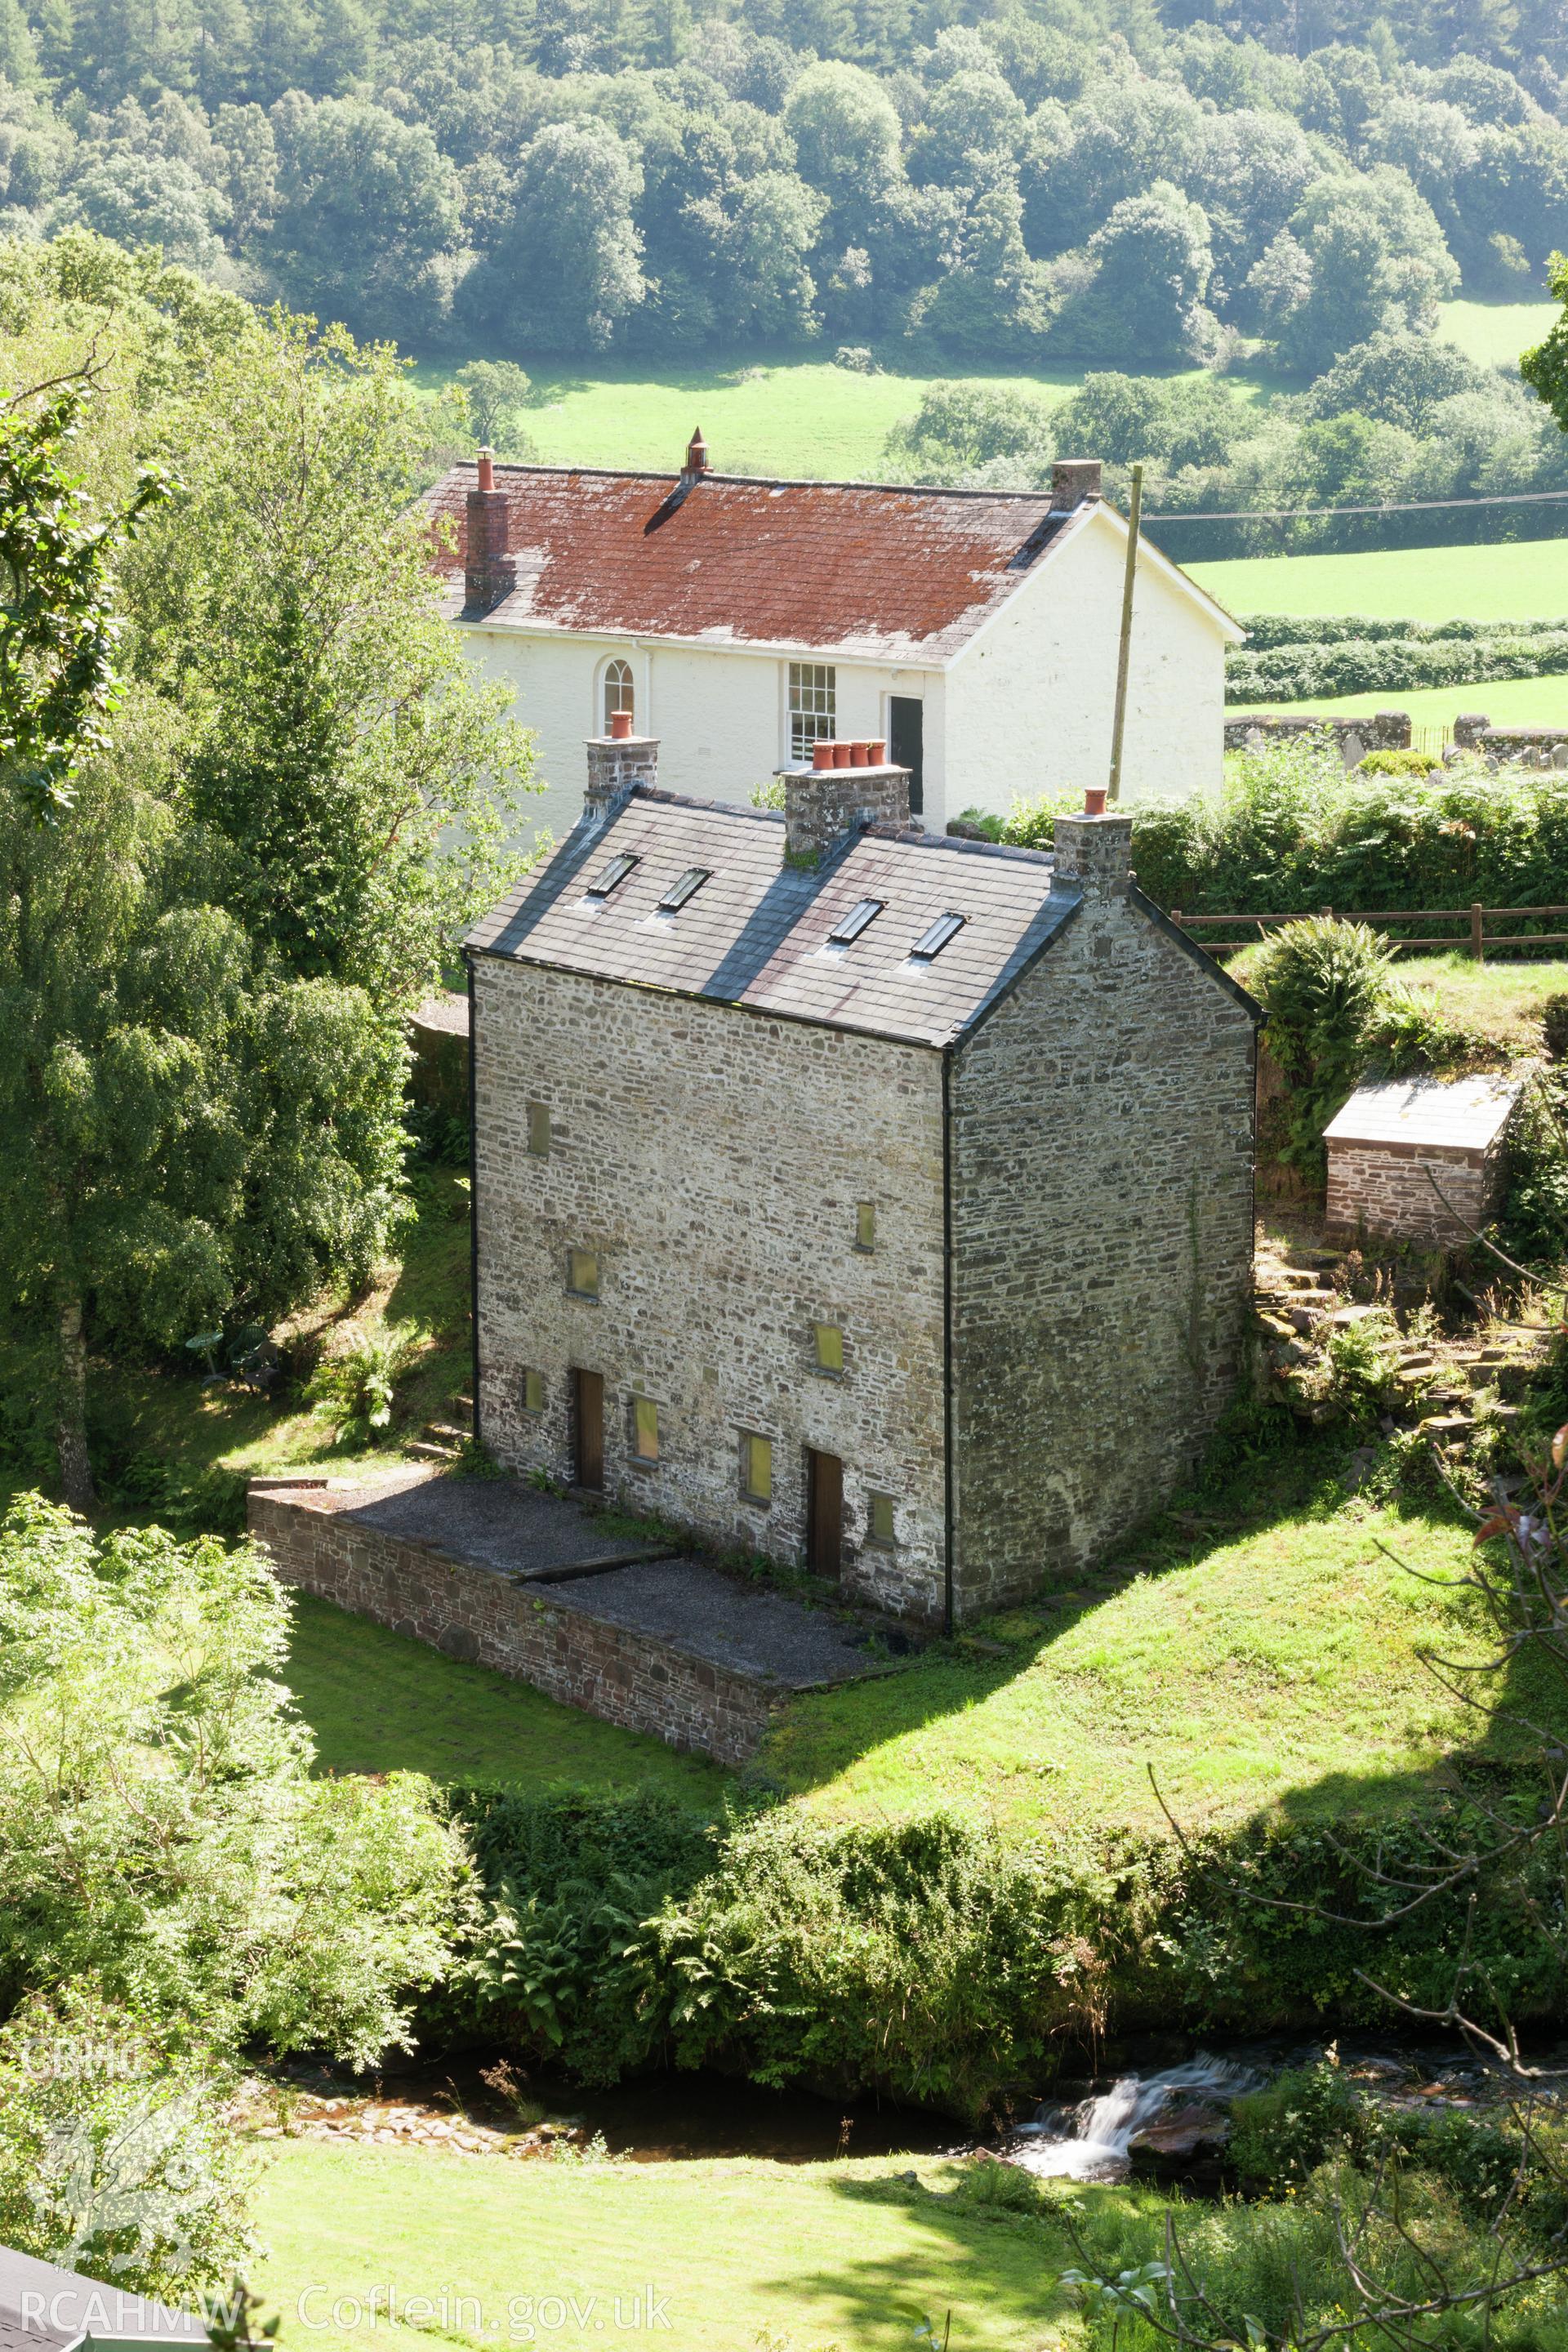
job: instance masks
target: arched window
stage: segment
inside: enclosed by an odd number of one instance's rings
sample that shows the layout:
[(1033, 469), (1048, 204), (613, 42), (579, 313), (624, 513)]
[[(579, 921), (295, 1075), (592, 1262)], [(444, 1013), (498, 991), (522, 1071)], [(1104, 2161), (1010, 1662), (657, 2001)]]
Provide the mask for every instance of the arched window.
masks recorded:
[(630, 665), (626, 660), (617, 658), (610, 661), (605, 667), (603, 683), (603, 731), (607, 735), (610, 731), (611, 720), (617, 713), (633, 714), (635, 706), (633, 678)]

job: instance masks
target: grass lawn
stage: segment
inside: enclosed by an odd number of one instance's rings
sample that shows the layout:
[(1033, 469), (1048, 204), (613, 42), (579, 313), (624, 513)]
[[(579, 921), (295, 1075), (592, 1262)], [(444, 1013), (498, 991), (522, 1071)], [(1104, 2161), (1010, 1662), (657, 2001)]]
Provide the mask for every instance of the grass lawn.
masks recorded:
[[(837, 2344), (858, 2352), (904, 2352), (922, 2315), (952, 2313), (952, 2343), (963, 2352), (1028, 2352), (1060, 2342), (1068, 2301), (1054, 2278), (1069, 2258), (1065, 2240), (1047, 2222), (994, 2221), (958, 2210), (949, 2191), (955, 2167), (928, 2156), (796, 2167), (753, 2159), (580, 2166), (287, 2142), (262, 2180), (258, 2223), (269, 2255), (251, 2280), (268, 2308), (281, 2313), (283, 2344), (387, 2352), (410, 2334), (387, 2323), (330, 2325), (334, 2303), (379, 2292), (447, 2299), (424, 2331), (460, 2346), (593, 2343), (604, 2352), (632, 2352), (661, 2340), (684, 2352), (752, 2352), (766, 2330), (801, 2352)], [(1140, 2193), (1089, 2189), (1090, 2200)], [(897, 2178), (917, 2170), (920, 2189)]]
[(605, 1789), (659, 1786), (705, 1810), (718, 1805), (728, 1776), (706, 1758), (678, 1754), (658, 1741), (605, 1723), (498, 1673), (447, 1658), (425, 1645), (307, 1595), (300, 1595), (286, 1678), (316, 1737), (320, 1768), (342, 1772), (419, 1769), (439, 1781), (473, 1777), (545, 1784), (556, 1780)]
[[(1568, 676), (1554, 676), (1416, 689), (1386, 689), (1339, 697), (1313, 698), (1310, 702), (1247, 704), (1248, 711), (1354, 716), (1389, 709), (1406, 711), (1416, 726), (1450, 728), (1459, 714), (1485, 714), (1494, 725), (1522, 727), (1568, 727)], [(1227, 709), (1227, 716), (1241, 716), (1240, 706)]]
[[(1568, 991), (1568, 962), (1554, 961), (1476, 963), (1467, 953), (1398, 959), (1400, 979), (1436, 993), (1445, 1013), (1457, 1023), (1492, 1040), (1508, 1052), (1540, 1052), (1542, 1046), (1540, 1024), (1544, 1000)], [(1250, 950), (1226, 966), (1245, 985), (1247, 960), (1256, 950)]]
[(940, 1804), (1019, 1832), (1086, 1822), (1160, 1825), (1149, 1769), (1184, 1821), (1233, 1819), (1274, 1803), (1304, 1819), (1402, 1801), (1444, 1748), (1468, 1738), (1468, 1725), (1419, 1661), (1422, 1648), (1464, 1649), (1467, 1635), (1438, 1591), (1389, 1559), (1384, 1542), (1426, 1577), (1455, 1575), (1468, 1552), (1468, 1532), (1444, 1521), (1377, 1510), (1312, 1471), (1315, 1449), (1258, 1472), (1240, 1525), (1233, 1508), (1160, 1520), (1118, 1565), (1142, 1571), (1122, 1591), (1047, 1612), (1019, 1611), (985, 1628), (1009, 1643), (1005, 1658), (940, 1656), (896, 1676), (797, 1700), (764, 1749), (762, 1764), (788, 1790), (827, 1817), (907, 1816)]
[[(758, 359), (710, 368), (608, 362), (592, 373), (562, 371), (558, 362), (522, 362), (532, 375), (540, 404), (528, 411), (525, 427), (545, 462), (675, 470), (695, 425), (701, 425), (716, 469), (768, 476), (878, 479), (884, 469), (883, 445), (894, 424), (915, 411), (932, 376), (891, 373), (864, 375), (821, 360)], [(1034, 373), (963, 377), (965, 381), (1025, 391), (1054, 402), (1076, 389), (1086, 369), (1065, 364)], [(449, 366), (421, 364), (415, 382), (434, 391), (456, 372)], [(1257, 383), (1235, 377), (1226, 379), (1243, 400), (1256, 396)]]
[(1482, 364), (1515, 365), (1522, 352), (1542, 341), (1562, 314), (1560, 306), (1548, 299), (1495, 302), (1458, 299), (1442, 305), (1438, 332)]
[(1341, 614), (1352, 613), (1429, 622), (1458, 618), (1488, 620), (1552, 619), (1568, 614), (1568, 538), (1521, 541), (1506, 544), (1243, 559), (1188, 564), (1191, 574), (1233, 614)]

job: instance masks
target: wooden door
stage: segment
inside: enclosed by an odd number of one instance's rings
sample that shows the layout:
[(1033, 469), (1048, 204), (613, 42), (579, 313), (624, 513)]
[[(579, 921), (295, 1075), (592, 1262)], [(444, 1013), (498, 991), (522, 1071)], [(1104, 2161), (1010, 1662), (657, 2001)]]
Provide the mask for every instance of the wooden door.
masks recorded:
[(843, 1464), (838, 1456), (808, 1449), (807, 1566), (814, 1574), (836, 1580), (840, 1575), (842, 1560)]
[(581, 1487), (602, 1491), (604, 1485), (604, 1379), (598, 1372), (579, 1368), (574, 1370), (574, 1483)]
[(892, 762), (910, 770), (910, 802), (911, 815), (923, 813), (923, 702), (920, 698), (889, 697), (889, 756)]

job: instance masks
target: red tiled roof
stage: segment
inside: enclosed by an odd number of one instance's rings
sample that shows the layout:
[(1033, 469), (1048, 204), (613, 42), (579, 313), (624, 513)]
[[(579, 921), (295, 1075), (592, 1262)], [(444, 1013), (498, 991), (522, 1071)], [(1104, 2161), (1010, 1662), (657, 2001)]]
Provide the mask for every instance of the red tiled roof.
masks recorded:
[[(1049, 494), (981, 493), (807, 481), (780, 482), (705, 474), (677, 501), (681, 477), (497, 465), (494, 482), (509, 498), (509, 550), (516, 566), (517, 588), (485, 617), (489, 625), (784, 646), (925, 665), (947, 660), (1022, 583), (1039, 556), (1076, 530), (1099, 502), (1092, 499), (1046, 532)], [(441, 564), (460, 595), (468, 494), (477, 482), (473, 464), (458, 465), (426, 495), (431, 513), (449, 522), (454, 551)]]

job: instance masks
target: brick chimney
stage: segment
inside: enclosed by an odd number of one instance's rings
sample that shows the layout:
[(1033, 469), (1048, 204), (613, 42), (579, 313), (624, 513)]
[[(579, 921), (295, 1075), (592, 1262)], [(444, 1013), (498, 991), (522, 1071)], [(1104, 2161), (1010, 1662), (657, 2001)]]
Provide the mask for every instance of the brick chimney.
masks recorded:
[(488, 447), (479, 452), (477, 487), (468, 492), (464, 618), (479, 618), (495, 608), (515, 588), (515, 562), (509, 551), (509, 516), (507, 493), (495, 488), (492, 454)]
[(910, 824), (910, 770), (887, 762), (882, 741), (846, 741), (818, 743), (813, 765), (782, 771), (785, 799), (785, 856), (794, 865), (814, 865), (843, 836), (870, 824), (889, 823), (904, 828)]
[(1088, 499), (1100, 497), (1101, 492), (1101, 462), (1095, 458), (1059, 459), (1052, 466), (1052, 511), (1066, 512), (1075, 509)]
[(633, 735), (630, 712), (613, 714), (609, 735), (587, 739), (587, 781), (584, 809), (584, 819), (601, 823), (618, 811), (637, 785), (657, 787), (659, 739)]
[(1089, 788), (1083, 813), (1056, 817), (1054, 887), (1058, 884), (1078, 888), (1086, 898), (1103, 900), (1126, 895), (1130, 881), (1131, 815), (1106, 809), (1106, 787)]

